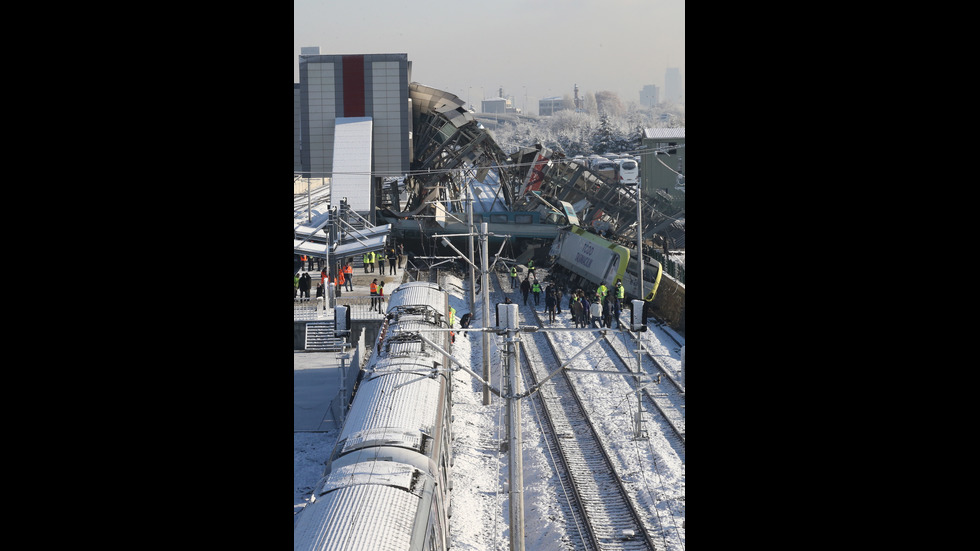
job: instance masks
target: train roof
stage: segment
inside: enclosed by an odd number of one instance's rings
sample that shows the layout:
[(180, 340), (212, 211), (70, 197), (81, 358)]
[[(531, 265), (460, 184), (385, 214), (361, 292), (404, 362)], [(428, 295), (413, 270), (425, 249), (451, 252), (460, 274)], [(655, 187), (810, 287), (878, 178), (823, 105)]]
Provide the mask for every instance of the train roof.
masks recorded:
[(314, 549), (318, 551), (339, 551), (353, 549), (368, 549), (380, 551), (410, 549), (412, 539), (412, 529), (420, 505), (424, 506), (421, 496), (427, 481), (431, 481), (431, 476), (409, 465), (386, 461), (370, 461), (340, 467), (330, 473), (313, 503), (300, 514), (294, 533), (294, 549)]
[[(414, 372), (394, 372), (362, 381), (343, 427), (338, 444), (345, 453), (371, 443), (377, 443), (378, 434), (386, 434), (400, 445), (416, 448), (421, 439), (421, 434), (432, 434), (435, 429), (434, 424), (438, 416), (440, 384), (442, 377), (431, 378)], [(433, 369), (430, 362), (428, 369)]]

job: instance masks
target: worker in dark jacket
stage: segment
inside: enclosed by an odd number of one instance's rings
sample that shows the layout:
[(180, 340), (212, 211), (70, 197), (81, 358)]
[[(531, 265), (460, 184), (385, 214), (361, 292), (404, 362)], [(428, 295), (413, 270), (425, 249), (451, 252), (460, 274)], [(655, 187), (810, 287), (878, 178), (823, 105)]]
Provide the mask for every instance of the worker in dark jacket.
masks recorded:
[(306, 300), (310, 300), (310, 293), (312, 280), (308, 273), (309, 272), (304, 272), (299, 281), (299, 287), (301, 300), (304, 296)]

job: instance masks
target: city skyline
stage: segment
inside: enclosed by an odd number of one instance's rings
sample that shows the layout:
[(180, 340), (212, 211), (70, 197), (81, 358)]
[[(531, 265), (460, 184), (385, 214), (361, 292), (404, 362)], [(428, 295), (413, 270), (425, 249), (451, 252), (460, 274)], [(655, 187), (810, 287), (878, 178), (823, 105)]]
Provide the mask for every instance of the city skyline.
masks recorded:
[(613, 91), (625, 102), (638, 102), (643, 85), (655, 85), (664, 91), (667, 68), (679, 68), (682, 86), (685, 79), (685, 3), (681, 0), (571, 0), (529, 3), (503, 0), (488, 5), (474, 0), (432, 0), (413, 5), (385, 0), (363, 0), (357, 3), (305, 0), (294, 0), (294, 82), (299, 82), (299, 55), (302, 47), (318, 47), (322, 55), (386, 53), (406, 53), (412, 64), (412, 80), (456, 95), (478, 108), (482, 99), (497, 97), (499, 88), (504, 88), (504, 96), (513, 96), (514, 106), (536, 114), (538, 99), (573, 94), (577, 84), (580, 97), (601, 91)]

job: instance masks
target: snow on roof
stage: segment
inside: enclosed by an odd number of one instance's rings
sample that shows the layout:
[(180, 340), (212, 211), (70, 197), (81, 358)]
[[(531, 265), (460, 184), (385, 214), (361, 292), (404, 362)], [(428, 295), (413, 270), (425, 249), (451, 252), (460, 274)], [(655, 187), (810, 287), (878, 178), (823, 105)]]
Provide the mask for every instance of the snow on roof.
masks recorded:
[(685, 127), (679, 128), (644, 128), (644, 138), (685, 138)]

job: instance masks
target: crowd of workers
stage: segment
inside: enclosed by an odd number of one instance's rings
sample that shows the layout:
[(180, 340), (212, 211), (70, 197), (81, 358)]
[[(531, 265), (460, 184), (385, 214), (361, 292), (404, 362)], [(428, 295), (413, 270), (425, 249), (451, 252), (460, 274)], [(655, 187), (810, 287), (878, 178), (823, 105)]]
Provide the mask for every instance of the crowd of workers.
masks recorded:
[[(581, 287), (573, 289), (566, 283), (567, 275), (560, 269), (552, 271), (544, 281), (538, 280), (533, 259), (527, 262), (527, 273), (520, 281), (517, 265), (509, 267), (511, 292), (520, 290), (524, 306), (532, 297), (534, 308), (540, 307), (542, 296), (549, 323), (554, 323), (564, 308), (569, 313), (576, 328), (612, 328), (615, 319), (617, 329), (621, 326), (620, 315), (625, 305), (625, 291), (621, 280), (616, 281), (611, 289), (602, 284), (587, 292)], [(319, 259), (300, 257), (303, 267), (310, 270), (320, 268), (319, 280), (316, 286), (316, 297), (325, 297), (326, 284), (335, 284), (336, 296), (341, 296), (342, 291), (353, 292), (353, 268), (351, 259), (345, 259), (333, 277)], [(388, 275), (396, 275), (404, 260), (404, 246), (400, 244), (383, 250), (364, 253), (362, 263), (365, 274), (378, 273), (384, 277), (386, 262), (388, 267)], [(299, 297), (301, 301), (310, 299), (312, 279), (308, 272), (298, 273), (294, 273), (294, 298)], [(384, 281), (374, 278), (370, 286), (371, 310), (383, 313), (384, 296)]]

